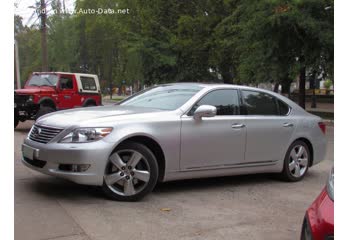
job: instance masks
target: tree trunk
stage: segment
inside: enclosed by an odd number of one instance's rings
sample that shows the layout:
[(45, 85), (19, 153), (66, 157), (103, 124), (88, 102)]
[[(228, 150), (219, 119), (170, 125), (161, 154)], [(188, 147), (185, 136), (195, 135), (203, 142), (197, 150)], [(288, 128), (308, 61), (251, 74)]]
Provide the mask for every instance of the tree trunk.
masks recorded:
[(290, 88), (292, 81), (291, 79), (287, 79), (283, 81), (281, 85), (282, 85), (282, 94), (286, 96), (290, 97)]
[(304, 57), (302, 57), (300, 58), (301, 66), (299, 74), (299, 105), (303, 108), (305, 109), (305, 92), (306, 74), (306, 69), (304, 61)]
[(226, 64), (222, 64), (219, 68), (219, 70), (221, 74), (223, 79), (223, 83), (228, 84), (233, 84), (233, 75), (231, 71), (230, 70), (230, 66)]
[(274, 85), (274, 90), (273, 91), (277, 93), (278, 93), (278, 91), (280, 83), (278, 82), (277, 81)]

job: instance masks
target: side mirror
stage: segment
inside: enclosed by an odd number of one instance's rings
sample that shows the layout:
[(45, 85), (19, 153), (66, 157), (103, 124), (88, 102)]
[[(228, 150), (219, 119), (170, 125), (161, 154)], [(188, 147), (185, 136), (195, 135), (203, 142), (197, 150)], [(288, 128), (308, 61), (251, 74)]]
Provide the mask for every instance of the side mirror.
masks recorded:
[(203, 117), (212, 117), (216, 116), (217, 110), (215, 106), (207, 105), (200, 105), (195, 111), (193, 116), (195, 120), (199, 120)]

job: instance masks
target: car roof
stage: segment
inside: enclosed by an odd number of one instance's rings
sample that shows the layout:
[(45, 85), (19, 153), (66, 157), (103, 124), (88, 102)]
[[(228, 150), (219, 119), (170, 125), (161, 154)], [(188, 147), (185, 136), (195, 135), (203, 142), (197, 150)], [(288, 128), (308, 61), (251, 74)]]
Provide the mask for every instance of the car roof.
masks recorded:
[(273, 92), (265, 89), (248, 86), (231, 84), (215, 83), (210, 83), (192, 82), (182, 82), (180, 83), (170, 83), (162, 84), (160, 85), (167, 86), (190, 86), (195, 86), (205, 88), (213, 88), (211, 89), (220, 88), (234, 88), (252, 90), (256, 90), (260, 91)]
[(85, 76), (98, 76), (95, 74), (81, 73), (65, 72), (33, 72), (33, 74), (71, 74)]
[(216, 83), (210, 83), (185, 82), (181, 83), (174, 83), (162, 84), (160, 85), (167, 86), (185, 86), (185, 85), (193, 87), (203, 87), (202, 91), (207, 92), (211, 90), (218, 89), (228, 88), (229, 89), (235, 88), (237, 89), (264, 92), (274, 96), (288, 104), (294, 111), (298, 111), (298, 112), (302, 113), (306, 112), (301, 107), (290, 99), (282, 95), (272, 91), (260, 88), (253, 87), (249, 86), (239, 85), (230, 84)]

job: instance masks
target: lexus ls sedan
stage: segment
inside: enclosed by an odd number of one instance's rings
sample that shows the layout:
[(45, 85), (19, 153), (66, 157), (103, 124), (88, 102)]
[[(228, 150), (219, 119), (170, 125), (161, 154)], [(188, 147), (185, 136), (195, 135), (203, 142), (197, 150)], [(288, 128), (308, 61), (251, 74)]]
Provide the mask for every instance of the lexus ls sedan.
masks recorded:
[(220, 84), (177, 83), (155, 86), (140, 92), (115, 105), (74, 109), (47, 114), (38, 119), (31, 129), (22, 146), (23, 157), (22, 161), (27, 167), (46, 174), (67, 179), (77, 183), (101, 186), (107, 196), (115, 200), (126, 201), (139, 200), (153, 189), (158, 181), (163, 182), (184, 179), (256, 173), (279, 173), (281, 177), (288, 181), (299, 181), (304, 177), (310, 167), (318, 163), (324, 158), (326, 149), (325, 125), (319, 117), (309, 114), (289, 99), (270, 91), (250, 87)]

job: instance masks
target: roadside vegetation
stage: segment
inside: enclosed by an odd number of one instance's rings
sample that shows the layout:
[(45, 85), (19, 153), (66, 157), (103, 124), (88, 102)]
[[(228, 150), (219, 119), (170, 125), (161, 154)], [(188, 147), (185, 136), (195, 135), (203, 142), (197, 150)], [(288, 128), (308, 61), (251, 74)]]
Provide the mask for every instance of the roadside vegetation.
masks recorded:
[[(290, 1), (272, 0), (259, 1), (225, 0), (163, 1), (122, 0), (116, 1), (105, 0), (85, 1), (76, 0), (75, 13), (62, 12), (57, 0), (52, 0), (51, 4), (52, 12), (48, 18), (48, 36), (49, 70), (56, 71), (85, 72), (98, 74), (102, 82), (102, 87), (112, 87), (124, 84), (134, 85), (136, 89), (140, 86), (158, 83), (190, 81), (219, 82), (241, 84), (257, 84), (261, 82), (268, 82), (282, 86), (282, 92), (287, 93), (293, 80), (300, 79), (299, 91), (301, 96), (299, 103), (305, 106), (305, 82), (310, 76), (321, 75), (333, 83), (333, 30), (334, 0), (294, 0)], [(26, 27), (20, 17), (15, 15), (15, 36), (18, 41), (22, 82), (32, 71), (41, 71), (40, 38), (39, 23)], [(114, 10), (115, 14), (82, 14), (83, 10), (100, 8)]]

